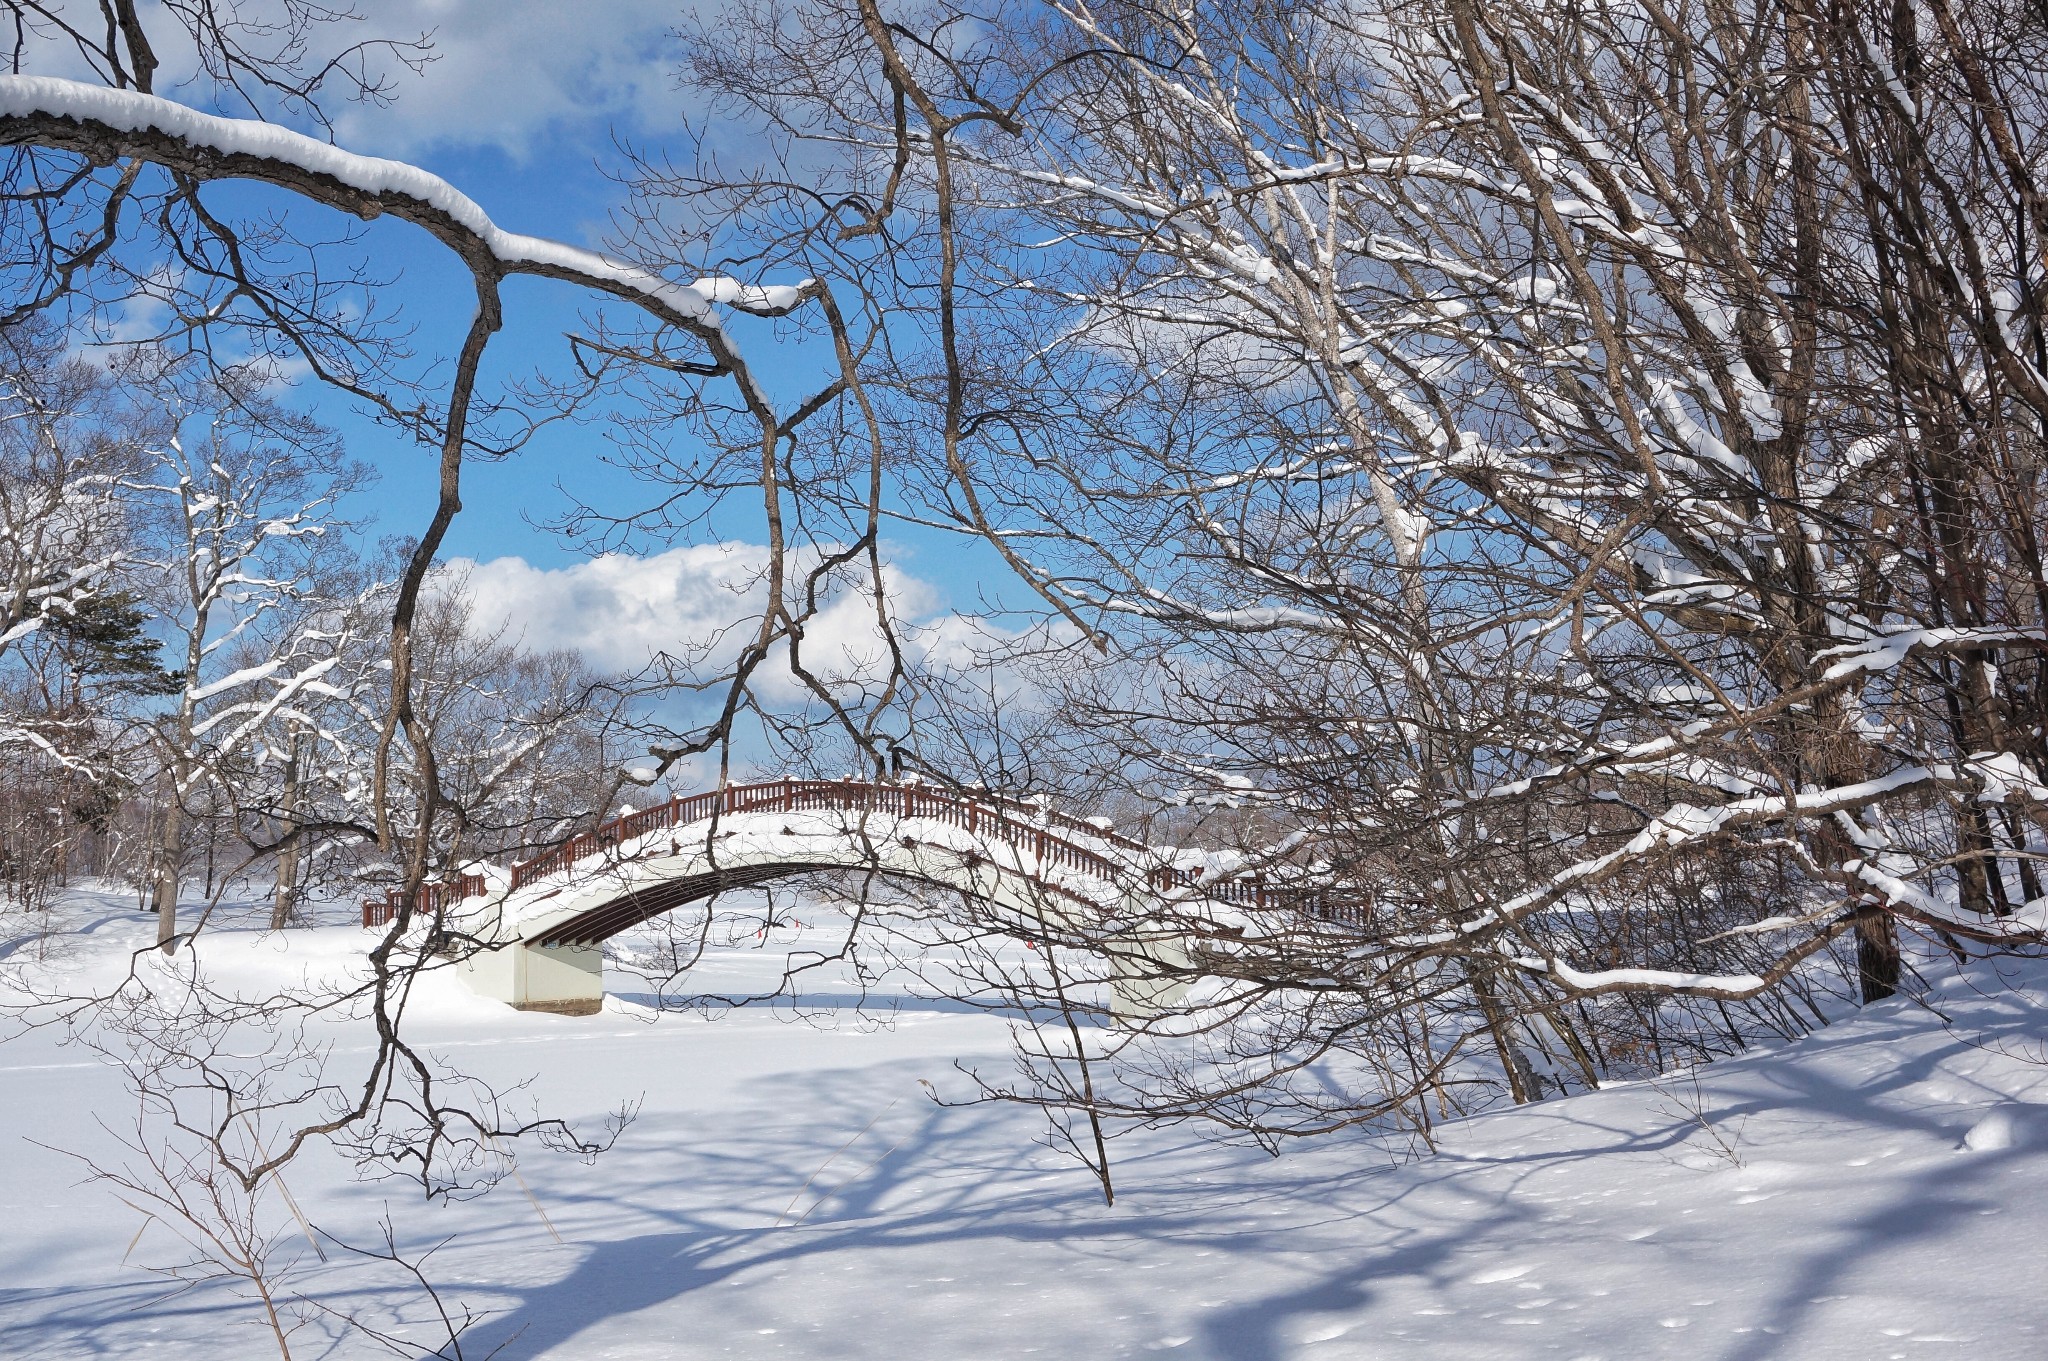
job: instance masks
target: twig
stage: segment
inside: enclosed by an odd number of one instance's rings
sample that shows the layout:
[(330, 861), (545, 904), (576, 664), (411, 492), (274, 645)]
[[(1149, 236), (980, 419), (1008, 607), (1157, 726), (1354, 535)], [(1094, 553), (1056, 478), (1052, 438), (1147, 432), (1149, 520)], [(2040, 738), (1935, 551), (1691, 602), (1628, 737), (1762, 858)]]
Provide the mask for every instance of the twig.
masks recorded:
[(906, 1134), (874, 1160), (862, 1168), (840, 1185), (824, 1193), (795, 1221), (789, 1225), (793, 1228), (799, 1226), (815, 1210), (833, 1195), (856, 1183), (863, 1177), (877, 1167), (906, 1142), (910, 1136)]
[[(897, 1098), (875, 1116), (859, 1131), (836, 1150), (808, 1177), (776, 1220), (772, 1227), (781, 1227), (783, 1222), (815, 1180), (840, 1156), (869, 1131), (890, 1110), (901, 1101)], [(795, 1222), (800, 1223), (811, 1211), (806, 1211), (805, 1215)]]

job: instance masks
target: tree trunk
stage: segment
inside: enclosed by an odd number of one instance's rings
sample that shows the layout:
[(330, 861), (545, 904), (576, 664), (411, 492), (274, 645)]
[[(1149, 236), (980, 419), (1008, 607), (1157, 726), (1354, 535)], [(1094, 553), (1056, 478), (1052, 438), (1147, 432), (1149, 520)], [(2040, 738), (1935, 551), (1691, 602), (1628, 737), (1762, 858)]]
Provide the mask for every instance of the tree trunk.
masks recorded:
[(181, 863), (184, 849), (184, 811), (178, 782), (174, 775), (171, 780), (171, 796), (166, 805), (157, 850), (157, 860), (152, 910), (158, 913), (157, 943), (167, 955), (175, 952), (176, 923)]
[(1519, 1105), (1542, 1099), (1541, 1080), (1527, 1056), (1512, 1036), (1510, 1022), (1504, 1011), (1495, 986), (1490, 965), (1469, 957), (1464, 963), (1467, 979), (1499, 1058), (1512, 1100)]
[(1893, 920), (1890, 913), (1875, 909), (1857, 923), (1857, 960), (1862, 1002), (1866, 1004), (1888, 998), (1896, 993), (1901, 977), (1901, 957)]
[(297, 833), (297, 822), (301, 769), (301, 740), (295, 734), (286, 767), (283, 796), (286, 841), (278, 855), (277, 884), (270, 924), (272, 930), (281, 930), (291, 923), (296, 904), (298, 875), (301, 851)]

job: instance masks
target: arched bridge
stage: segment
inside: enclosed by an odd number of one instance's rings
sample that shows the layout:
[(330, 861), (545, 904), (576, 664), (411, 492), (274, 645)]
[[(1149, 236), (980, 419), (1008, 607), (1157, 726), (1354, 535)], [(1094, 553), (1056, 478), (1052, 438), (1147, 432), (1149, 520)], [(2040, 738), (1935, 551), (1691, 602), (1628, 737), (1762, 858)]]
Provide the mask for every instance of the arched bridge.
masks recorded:
[[(1024, 922), (1057, 922), (1116, 932), (1119, 955), (1169, 966), (1163, 970), (1137, 969), (1116, 987), (1119, 1010), (1153, 1009), (1180, 989), (1155, 977), (1183, 973), (1188, 958), (1181, 940), (1160, 928), (1150, 907), (1169, 897), (1264, 907), (1268, 890), (1256, 881), (1206, 876), (1179, 857), (1118, 835), (1105, 826), (999, 796), (906, 783), (785, 779), (719, 789), (625, 814), (509, 871), (424, 886), (414, 906), (423, 919), (442, 909), (465, 930), (493, 945), (464, 964), (471, 987), (518, 1007), (586, 1015), (602, 1003), (600, 942), (677, 906), (724, 891), (820, 870), (855, 869), (952, 888), (1016, 915)], [(391, 921), (404, 903), (396, 893), (364, 906), (365, 926)]]

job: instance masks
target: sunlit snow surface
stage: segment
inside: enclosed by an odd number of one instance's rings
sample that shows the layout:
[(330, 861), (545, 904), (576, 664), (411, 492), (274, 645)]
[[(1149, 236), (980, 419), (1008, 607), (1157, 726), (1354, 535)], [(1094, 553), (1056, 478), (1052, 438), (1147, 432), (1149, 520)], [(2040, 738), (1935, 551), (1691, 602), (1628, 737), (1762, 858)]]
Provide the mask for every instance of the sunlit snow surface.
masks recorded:
[[(2048, 974), (2011, 963), (1937, 980), (1929, 1003), (1888, 1002), (1807, 1041), (1702, 1070), (1704, 1110), (1740, 1164), (1684, 1113), (1690, 1084), (1638, 1084), (1446, 1128), (1443, 1153), (1395, 1168), (1359, 1141), (1326, 1140), (1273, 1159), (1167, 1131), (1121, 1141), (1118, 1205), (1104, 1208), (1089, 1177), (1035, 1144), (1031, 1111), (934, 1106), (918, 1081), (964, 1096), (955, 1059), (1001, 1074), (1008, 1059), (1003, 1022), (937, 1001), (906, 999), (886, 1029), (831, 1006), (809, 1024), (770, 1011), (660, 1017), (616, 996), (589, 1018), (520, 1015), (434, 979), (413, 1024), (449, 1059), (504, 1082), (531, 1076), (544, 1109), (592, 1117), (644, 1093), (643, 1110), (617, 1149), (592, 1166), (534, 1151), (522, 1171), (563, 1245), (514, 1185), (471, 1204), (431, 1209), (316, 1158), (292, 1166), (289, 1185), (313, 1222), (367, 1242), (387, 1202), (414, 1245), (456, 1235), (429, 1265), (449, 1296), (494, 1313), (464, 1340), (467, 1355), (513, 1358), (906, 1357), (1520, 1358), (1995, 1358), (2048, 1356), (2048, 1297), (2039, 1289), (2048, 1214)], [(0, 1048), (0, 1357), (275, 1356), (248, 1303), (211, 1286), (155, 1305), (163, 1287), (121, 1260), (140, 1221), (53, 1150), (106, 1148), (93, 1114), (118, 1122), (129, 1113), (118, 1079), (91, 1056), (36, 1033)], [(207, 948), (210, 969), (245, 986), (351, 964), (367, 933), (337, 926), (277, 937), (222, 930)], [(82, 980), (122, 967), (145, 922), (112, 898), (64, 908), (79, 934), (38, 968)], [(381, 1319), (420, 1317), (419, 1300), (354, 1268), (305, 1266), (298, 1287)], [(771, 949), (722, 949), (706, 966), (705, 988), (734, 991), (772, 978), (793, 932)], [(332, 1345), (317, 1325), (294, 1339), (299, 1356), (382, 1355), (360, 1339)], [(132, 1260), (169, 1251), (151, 1229)]]

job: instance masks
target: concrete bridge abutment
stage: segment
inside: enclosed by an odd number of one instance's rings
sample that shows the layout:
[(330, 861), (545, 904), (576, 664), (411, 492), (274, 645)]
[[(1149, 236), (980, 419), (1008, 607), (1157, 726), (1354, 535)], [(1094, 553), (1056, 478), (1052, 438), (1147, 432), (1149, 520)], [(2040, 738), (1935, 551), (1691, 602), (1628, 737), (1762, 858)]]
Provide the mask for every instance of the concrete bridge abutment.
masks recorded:
[(591, 1015), (601, 1011), (603, 1002), (602, 949), (599, 945), (538, 945), (516, 940), (484, 949), (462, 961), (460, 968), (465, 981), (479, 995), (505, 1002), (517, 1009), (569, 1016)]

